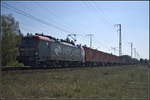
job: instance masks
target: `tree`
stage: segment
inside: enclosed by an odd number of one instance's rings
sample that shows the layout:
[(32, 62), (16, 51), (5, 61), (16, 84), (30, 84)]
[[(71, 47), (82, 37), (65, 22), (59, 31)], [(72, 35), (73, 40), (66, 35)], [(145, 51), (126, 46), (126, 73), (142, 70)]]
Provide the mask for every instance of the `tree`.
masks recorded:
[(2, 66), (11, 65), (12, 65), (12, 63), (16, 62), (16, 58), (19, 54), (19, 53), (18, 49), (16, 45), (20, 42), (22, 36), (19, 26), (19, 21), (18, 23), (12, 15), (2, 15), (1, 18), (1, 48)]

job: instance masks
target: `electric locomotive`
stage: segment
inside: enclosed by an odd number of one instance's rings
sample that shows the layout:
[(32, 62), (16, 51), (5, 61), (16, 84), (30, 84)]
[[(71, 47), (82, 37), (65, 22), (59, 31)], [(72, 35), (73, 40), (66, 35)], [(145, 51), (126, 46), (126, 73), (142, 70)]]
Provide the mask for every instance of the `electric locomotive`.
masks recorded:
[(57, 66), (62, 65), (66, 66), (73, 65), (71, 66), (80, 65), (84, 62), (84, 49), (79, 45), (75, 45), (72, 41), (66, 40), (60, 40), (50, 36), (48, 36), (41, 34), (37, 34), (33, 35), (28, 35), (24, 37), (23, 38), (19, 46), (19, 50), (20, 54), (18, 58), (19, 62), (21, 62), (25, 64), (25, 65), (32, 66), (37, 66), (35, 67), (42, 66)]

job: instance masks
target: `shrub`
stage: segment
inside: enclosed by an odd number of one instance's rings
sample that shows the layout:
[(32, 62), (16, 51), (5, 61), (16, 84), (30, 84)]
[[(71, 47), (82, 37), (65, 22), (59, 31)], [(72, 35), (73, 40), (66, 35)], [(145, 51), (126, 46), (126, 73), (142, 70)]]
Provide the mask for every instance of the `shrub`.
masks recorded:
[(24, 66), (24, 64), (22, 63), (17, 62), (19, 61), (12, 61), (8, 63), (7, 66)]

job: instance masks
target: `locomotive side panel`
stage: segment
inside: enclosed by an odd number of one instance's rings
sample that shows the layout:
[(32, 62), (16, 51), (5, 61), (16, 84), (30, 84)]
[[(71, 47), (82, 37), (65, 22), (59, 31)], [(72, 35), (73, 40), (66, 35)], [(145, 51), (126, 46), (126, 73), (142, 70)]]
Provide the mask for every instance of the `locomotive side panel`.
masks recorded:
[(68, 61), (83, 61), (83, 57), (84, 58), (82, 54), (81, 55), (82, 49), (77, 47), (71, 46), (66, 45), (58, 42), (53, 42), (55, 43), (51, 43), (50, 49), (51, 47), (50, 51), (51, 59), (49, 60), (53, 60)]
[(50, 48), (49, 49), (50, 45), (50, 42), (49, 41), (41, 40), (39, 42), (38, 51), (39, 49), (38, 53), (39, 59), (40, 62), (47, 61), (48, 58), (50, 58), (50, 52), (49, 54)]

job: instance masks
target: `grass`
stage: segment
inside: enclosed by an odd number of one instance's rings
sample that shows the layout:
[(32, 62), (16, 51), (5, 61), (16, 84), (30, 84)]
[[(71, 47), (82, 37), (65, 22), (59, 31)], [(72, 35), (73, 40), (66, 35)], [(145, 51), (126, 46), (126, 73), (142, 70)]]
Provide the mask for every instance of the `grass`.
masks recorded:
[(105, 99), (111, 98), (115, 99), (126, 98), (137, 98), (146, 99), (148, 96), (148, 68), (140, 65), (139, 66), (113, 67), (97, 67), (89, 68), (75, 68), (55, 69), (41, 70), (39, 71), (35, 70), (30, 72), (24, 73), (20, 73), (16, 72), (10, 73), (9, 72), (4, 74), (2, 72), (2, 94), (3, 98), (107, 98)]

